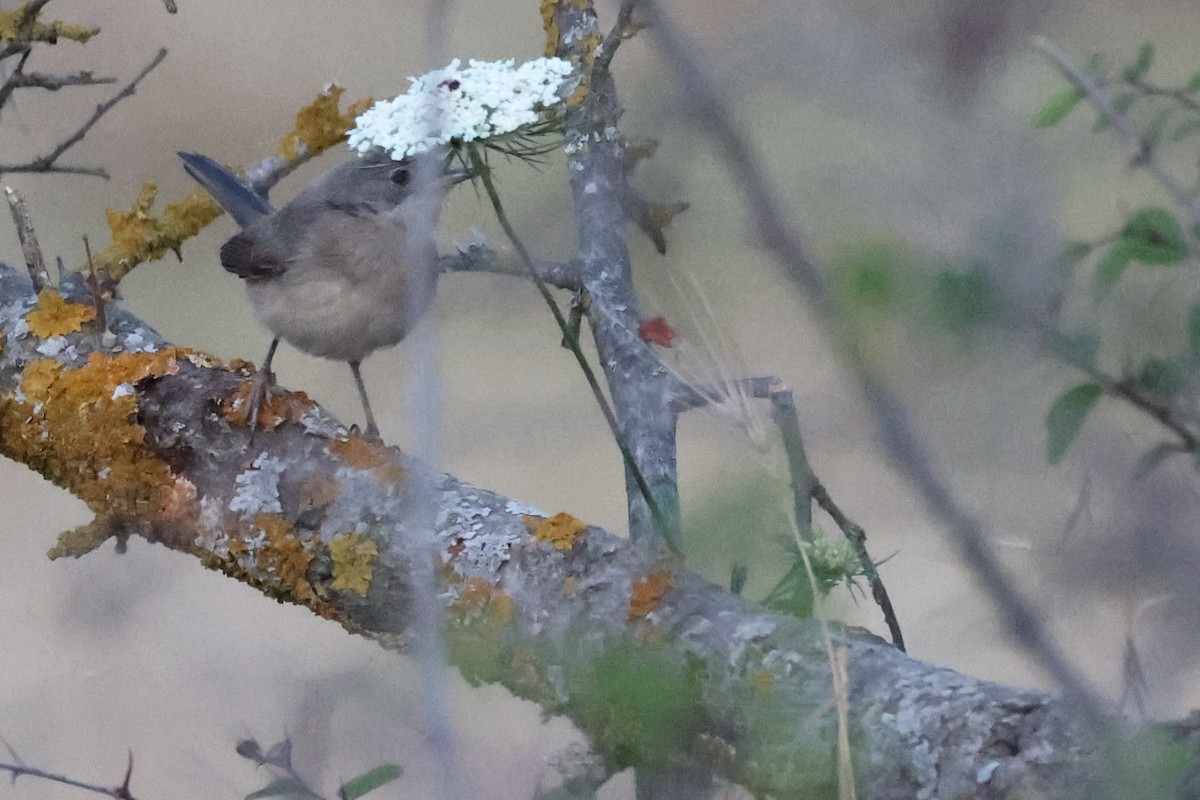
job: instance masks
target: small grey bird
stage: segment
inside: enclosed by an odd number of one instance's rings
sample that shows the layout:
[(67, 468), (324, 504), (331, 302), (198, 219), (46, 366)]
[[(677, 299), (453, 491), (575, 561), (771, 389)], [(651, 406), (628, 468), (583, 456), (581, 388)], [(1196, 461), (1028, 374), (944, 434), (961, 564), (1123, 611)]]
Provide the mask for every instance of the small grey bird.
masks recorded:
[(204, 155), (180, 152), (184, 167), (243, 228), (220, 248), (220, 260), (225, 269), (243, 278), (256, 316), (275, 335), (251, 393), (250, 426), (254, 429), (262, 397), (272, 381), (270, 365), (280, 339), (312, 355), (349, 363), (366, 416), (368, 437), (379, 436), (359, 367), (370, 352), (399, 343), (433, 302), (437, 271), (434, 225), (450, 186), (466, 177), (460, 172), (446, 172), (440, 156), (428, 153), (398, 162), (380, 151), (338, 165), (315, 180), (278, 210), (229, 170)]

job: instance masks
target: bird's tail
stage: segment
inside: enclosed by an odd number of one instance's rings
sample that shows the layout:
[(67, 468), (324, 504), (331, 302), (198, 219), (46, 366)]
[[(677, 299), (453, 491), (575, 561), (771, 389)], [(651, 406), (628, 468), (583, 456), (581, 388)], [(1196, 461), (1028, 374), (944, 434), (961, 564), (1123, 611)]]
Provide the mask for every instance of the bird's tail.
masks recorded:
[(256, 220), (273, 212), (273, 208), (267, 200), (229, 170), (209, 157), (195, 153), (178, 152), (188, 174), (200, 184), (241, 227), (245, 227)]

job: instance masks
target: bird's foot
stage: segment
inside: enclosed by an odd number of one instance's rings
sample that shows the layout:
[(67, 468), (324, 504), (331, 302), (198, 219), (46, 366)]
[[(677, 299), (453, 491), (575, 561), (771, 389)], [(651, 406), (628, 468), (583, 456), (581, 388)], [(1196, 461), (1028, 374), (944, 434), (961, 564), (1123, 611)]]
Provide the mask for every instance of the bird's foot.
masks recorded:
[(288, 415), (286, 392), (280, 392), (275, 389), (273, 373), (268, 369), (255, 370), (249, 380), (242, 383), (224, 405), (226, 418), (235, 425), (243, 426), (255, 431), (261, 426), (268, 429), (278, 426)]
[(371, 443), (381, 445), (384, 443), (377, 427), (372, 424), (368, 424), (365, 430), (361, 429), (356, 423), (350, 427), (350, 432), (361, 437)]
[(265, 403), (268, 408), (270, 407), (271, 393), (274, 386), (274, 374), (268, 369), (261, 369), (256, 371), (248, 385), (249, 389), (247, 401), (247, 408), (246, 423), (252, 432), (257, 430), (261, 412)]

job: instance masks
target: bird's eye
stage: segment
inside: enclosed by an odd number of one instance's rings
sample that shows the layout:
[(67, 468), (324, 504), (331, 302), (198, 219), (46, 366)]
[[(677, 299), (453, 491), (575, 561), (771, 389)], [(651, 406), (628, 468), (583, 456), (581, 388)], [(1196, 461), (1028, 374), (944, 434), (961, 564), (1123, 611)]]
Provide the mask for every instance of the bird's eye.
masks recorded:
[(392, 170), (389, 175), (391, 182), (398, 186), (404, 186), (408, 184), (410, 179), (410, 171), (406, 168), (400, 167)]

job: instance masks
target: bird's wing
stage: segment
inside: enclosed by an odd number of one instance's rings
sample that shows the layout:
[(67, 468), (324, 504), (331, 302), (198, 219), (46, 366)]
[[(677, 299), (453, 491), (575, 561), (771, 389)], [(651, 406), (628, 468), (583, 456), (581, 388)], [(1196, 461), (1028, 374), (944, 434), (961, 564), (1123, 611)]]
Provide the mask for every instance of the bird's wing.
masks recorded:
[(250, 232), (244, 231), (233, 236), (221, 246), (219, 257), (223, 267), (228, 271), (243, 279), (252, 281), (263, 280), (278, 276), (287, 270), (286, 261), (259, 244), (257, 237)]

